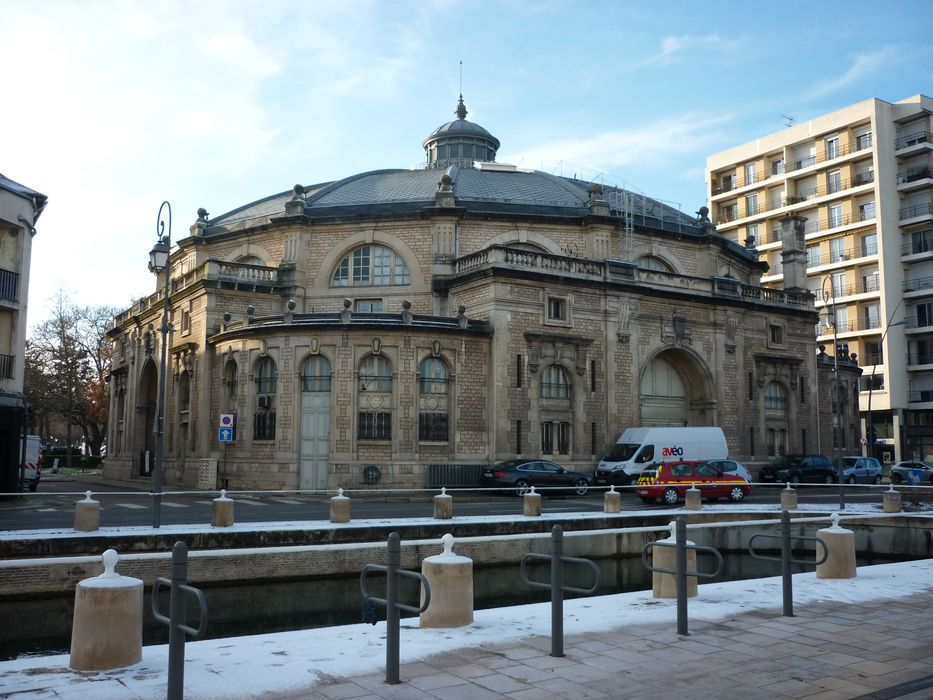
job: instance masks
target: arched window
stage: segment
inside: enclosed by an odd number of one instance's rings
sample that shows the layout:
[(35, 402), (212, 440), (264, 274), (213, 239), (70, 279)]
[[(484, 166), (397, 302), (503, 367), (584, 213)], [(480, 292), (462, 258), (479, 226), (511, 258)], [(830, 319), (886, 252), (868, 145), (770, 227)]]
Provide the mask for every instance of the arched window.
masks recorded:
[(419, 369), (419, 440), (433, 442), (447, 442), (449, 438), (449, 427), (448, 372), (446, 364), (439, 358), (430, 357), (421, 362)]
[(662, 259), (656, 256), (651, 255), (647, 255), (639, 258), (636, 262), (638, 268), (645, 270), (652, 271), (673, 272), (670, 266)]
[(307, 359), (303, 366), (301, 374), (301, 390), (304, 392), (330, 392), (332, 375), (330, 361), (325, 357), (318, 354)]
[(785, 411), (786, 403), (786, 395), (782, 386), (776, 382), (771, 382), (766, 386), (765, 393), (765, 407), (767, 411), (783, 415)]
[(277, 368), (273, 359), (269, 357), (263, 357), (258, 362), (255, 375), (256, 393), (256, 411), (254, 417), (254, 440), (275, 440), (276, 415)]
[(566, 400), (570, 398), (570, 385), (568, 376), (565, 370), (559, 366), (555, 365), (550, 365), (543, 370), (541, 381), (541, 397), (548, 399), (562, 399)]
[(225, 365), (224, 376), (224, 381), (227, 391), (228, 398), (232, 399), (237, 396), (238, 384), (238, 370), (236, 362), (230, 359)]
[(339, 262), (334, 272), (331, 287), (344, 287), (393, 286), (410, 284), (410, 274), (403, 258), (390, 248), (384, 246), (367, 244), (353, 250)]
[(359, 366), (358, 403), (359, 408), (357, 436), (358, 440), (391, 440), (392, 382), (392, 370), (389, 361), (381, 355), (370, 355), (362, 360)]

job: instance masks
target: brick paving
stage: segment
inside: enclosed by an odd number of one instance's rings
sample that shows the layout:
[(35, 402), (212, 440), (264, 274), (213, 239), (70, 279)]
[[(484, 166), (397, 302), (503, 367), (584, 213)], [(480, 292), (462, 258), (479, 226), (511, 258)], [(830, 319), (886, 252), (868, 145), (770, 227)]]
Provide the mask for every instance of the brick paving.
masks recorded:
[(797, 606), (792, 619), (773, 611), (750, 612), (729, 620), (714, 622), (691, 621), (689, 636), (679, 636), (673, 624), (642, 625), (605, 632), (566, 636), (563, 658), (550, 657), (550, 640), (545, 637), (531, 637), (497, 646), (486, 646), (445, 653), (400, 667), (401, 684), (386, 685), (383, 671), (346, 678), (332, 678), (297, 694), (263, 696), (265, 700), (344, 700), (365, 698), (411, 700), (529, 700), (638, 699), (741, 700), (797, 698), (812, 700), (885, 700), (895, 698), (919, 700), (933, 697), (933, 592), (881, 603), (849, 604), (826, 602)]

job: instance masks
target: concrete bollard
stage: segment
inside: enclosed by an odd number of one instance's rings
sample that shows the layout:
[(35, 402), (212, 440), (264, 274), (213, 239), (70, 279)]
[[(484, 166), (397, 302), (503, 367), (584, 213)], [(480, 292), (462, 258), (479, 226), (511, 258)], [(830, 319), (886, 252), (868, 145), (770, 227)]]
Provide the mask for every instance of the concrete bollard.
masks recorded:
[(695, 484), (685, 491), (685, 510), (700, 510), (702, 506), (701, 503), (701, 491), (697, 489)]
[(338, 487), (338, 494), (331, 498), (330, 509), (330, 522), (335, 523), (346, 523), (350, 522), (350, 499), (343, 495), (343, 489)]
[(234, 501), (226, 496), (226, 491), (222, 489), (220, 497), (213, 499), (212, 506), (212, 527), (231, 527), (234, 523)]
[[(677, 598), (675, 575), (657, 572), (652, 572), (652, 592), (653, 598)], [(652, 556), (652, 566), (672, 570), (676, 570), (676, 546), (654, 546), (651, 550)], [(687, 597), (695, 597), (698, 593), (698, 578), (691, 576), (687, 576)], [(687, 549), (687, 572), (696, 572), (696, 550)], [(671, 536), (658, 542), (668, 542), (672, 545), (676, 542), (672, 522), (671, 527)], [(688, 540), (687, 545), (695, 544)]]
[(100, 517), (100, 505), (98, 501), (91, 499), (91, 491), (87, 491), (85, 499), (77, 502), (75, 507), (74, 528), (77, 531), (95, 531), (99, 529)]
[[(470, 558), (454, 554), (452, 550), (454, 539), (452, 535), (448, 533), (441, 538), (444, 548), (443, 553), (425, 558), (422, 563), (422, 574), (427, 578), (431, 592), (430, 605), (420, 616), (420, 626), (426, 628), (449, 628), (466, 626), (473, 622), (473, 563)], [(423, 590), (421, 603), (424, 604)]]
[(825, 543), (828, 553), (826, 561), (816, 566), (817, 578), (830, 579), (846, 579), (856, 577), (856, 560), (854, 531), (839, 527), (839, 513), (833, 513), (831, 517), (833, 523), (831, 527), (819, 530), (816, 535)]
[(127, 667), (140, 662), (142, 657), (143, 605), (143, 580), (120, 575), (115, 572), (118, 556), (116, 551), (109, 549), (102, 554), (104, 572), (99, 576), (80, 581), (76, 586), (69, 668), (80, 671), (96, 671)]
[(894, 513), (901, 512), (902, 508), (902, 500), (901, 493), (894, 489), (892, 485), (889, 489), (883, 492), (883, 512), (888, 513)]
[(621, 513), (621, 493), (614, 490), (614, 485), (610, 485), (610, 490), (604, 494), (604, 513)]
[(781, 491), (781, 510), (796, 510), (798, 506), (798, 495), (796, 490), (791, 487), (790, 483), (787, 483), (785, 489)]
[(528, 516), (541, 516), (541, 495), (535, 491), (534, 486), (531, 486), (530, 491), (525, 494), (523, 498), (523, 515)]
[(434, 519), (452, 519), (453, 515), (452, 504), (452, 497), (446, 493), (446, 487), (442, 487), (441, 494), (436, 495), (434, 498)]

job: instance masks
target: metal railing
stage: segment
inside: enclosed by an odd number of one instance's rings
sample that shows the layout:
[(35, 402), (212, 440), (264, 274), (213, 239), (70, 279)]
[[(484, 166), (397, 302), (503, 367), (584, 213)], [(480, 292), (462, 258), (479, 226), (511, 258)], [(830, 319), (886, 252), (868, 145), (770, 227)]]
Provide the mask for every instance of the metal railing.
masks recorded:
[(908, 169), (897, 174), (897, 185), (905, 184), (923, 179), (933, 178), (933, 170), (929, 167), (918, 167)]
[(918, 217), (933, 215), (933, 204), (929, 203), (922, 204), (901, 208), (899, 211), (899, 220), (903, 220)]
[(925, 277), (903, 281), (903, 291), (905, 292), (920, 291), (929, 289), (933, 291), (933, 276)]
[(921, 230), (911, 232), (909, 240), (901, 244), (901, 249), (902, 255), (910, 255), (933, 252), (933, 228), (926, 228)]
[(930, 133), (924, 130), (922, 131), (914, 132), (897, 139), (895, 142), (895, 150), (901, 150), (918, 144), (930, 142)]
[(13, 271), (0, 268), (0, 299), (4, 299), (12, 301), (18, 301), (19, 297), (19, 282), (20, 274)]
[(0, 354), (0, 379), (9, 379), (13, 378), (13, 369), (15, 356), (12, 355)]

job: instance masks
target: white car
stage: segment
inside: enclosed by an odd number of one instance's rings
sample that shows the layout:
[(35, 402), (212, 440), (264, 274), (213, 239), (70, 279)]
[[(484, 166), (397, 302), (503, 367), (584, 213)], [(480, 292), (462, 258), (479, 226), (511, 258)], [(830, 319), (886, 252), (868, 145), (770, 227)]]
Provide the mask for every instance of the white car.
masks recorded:
[(737, 475), (743, 478), (747, 482), (751, 483), (753, 479), (749, 470), (740, 462), (733, 460), (725, 459), (727, 460), (711, 460), (707, 462), (727, 475)]

